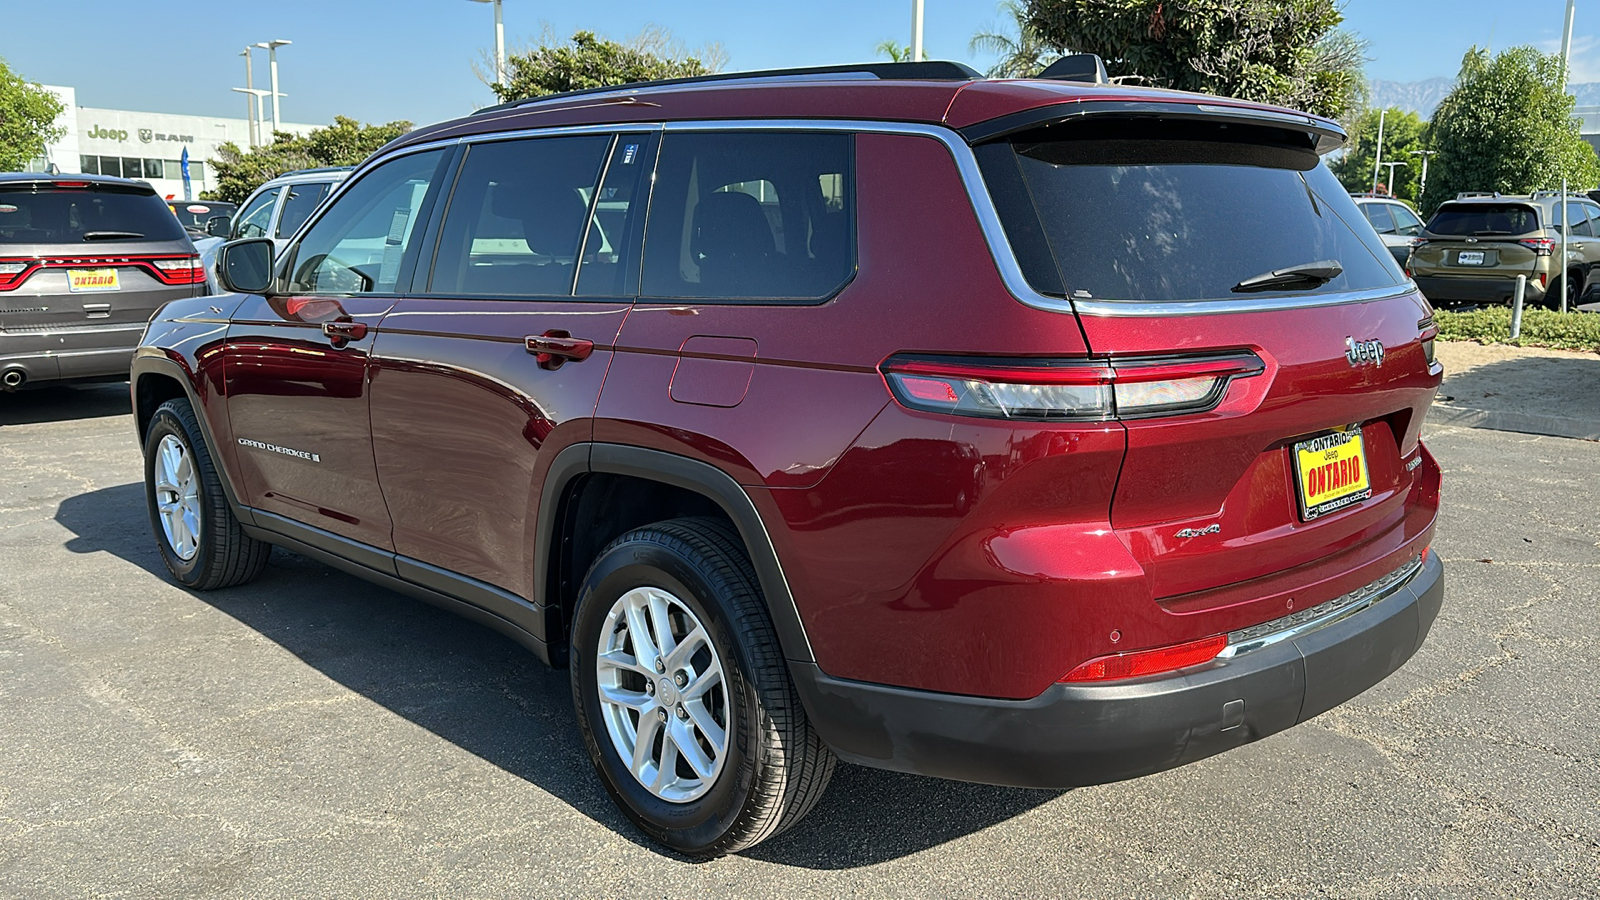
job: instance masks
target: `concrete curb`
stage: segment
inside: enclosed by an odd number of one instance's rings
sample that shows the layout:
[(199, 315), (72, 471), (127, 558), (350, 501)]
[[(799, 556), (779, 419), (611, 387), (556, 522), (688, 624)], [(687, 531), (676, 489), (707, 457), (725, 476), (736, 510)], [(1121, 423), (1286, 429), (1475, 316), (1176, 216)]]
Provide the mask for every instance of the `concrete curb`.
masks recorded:
[(1600, 421), (1555, 416), (1523, 414), (1518, 412), (1477, 409), (1436, 402), (1431, 408), (1427, 420), (1429, 424), (1457, 426), (1596, 441), (1600, 441)]

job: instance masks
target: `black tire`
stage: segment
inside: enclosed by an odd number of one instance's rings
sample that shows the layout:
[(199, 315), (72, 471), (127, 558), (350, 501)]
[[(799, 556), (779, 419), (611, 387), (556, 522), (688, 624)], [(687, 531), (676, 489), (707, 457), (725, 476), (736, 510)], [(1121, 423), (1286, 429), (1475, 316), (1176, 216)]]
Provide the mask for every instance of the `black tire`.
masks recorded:
[[(147, 429), (144, 443), (146, 496), (152, 531), (165, 565), (176, 581), (190, 589), (209, 590), (239, 585), (258, 577), (267, 564), (272, 545), (247, 536), (230, 509), (209, 449), (188, 399), (178, 398), (167, 401), (156, 410)], [(186, 559), (173, 545), (164, 529), (158, 505), (156, 469), (163, 438), (174, 437), (186, 452), (193, 469), (198, 513), (194, 554)]]
[[(823, 794), (837, 761), (810, 726), (792, 681), (752, 567), (737, 534), (727, 522), (710, 518), (682, 518), (646, 526), (615, 539), (592, 565), (581, 588), (571, 634), (570, 675), (578, 725), (593, 764), (608, 792), (625, 814), (653, 839), (686, 855), (709, 858), (743, 850), (792, 826), (811, 810)], [(663, 589), (682, 601), (704, 625), (719, 656), (727, 689), (726, 758), (704, 795), (681, 803), (652, 794), (634, 775), (613, 744), (600, 705), (596, 659), (605, 622), (617, 601), (639, 586)]]

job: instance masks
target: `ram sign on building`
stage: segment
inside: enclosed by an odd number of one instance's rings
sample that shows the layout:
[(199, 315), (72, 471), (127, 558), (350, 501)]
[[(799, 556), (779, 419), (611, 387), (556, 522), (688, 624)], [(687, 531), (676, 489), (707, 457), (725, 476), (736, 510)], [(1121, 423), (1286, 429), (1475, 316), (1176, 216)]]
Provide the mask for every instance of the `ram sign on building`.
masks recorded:
[[(189, 161), (190, 198), (215, 186), (209, 163), (222, 143), (231, 142), (243, 149), (251, 146), (249, 121), (242, 119), (105, 109), (77, 106), (74, 87), (45, 86), (61, 100), (64, 109), (56, 124), (66, 130), (61, 138), (46, 148), (46, 154), (28, 167), (34, 171), (48, 171), (52, 165), (61, 173), (107, 174), (149, 181), (164, 198), (186, 199), (181, 163), (186, 149)], [(278, 130), (302, 135), (319, 126), (283, 122)]]

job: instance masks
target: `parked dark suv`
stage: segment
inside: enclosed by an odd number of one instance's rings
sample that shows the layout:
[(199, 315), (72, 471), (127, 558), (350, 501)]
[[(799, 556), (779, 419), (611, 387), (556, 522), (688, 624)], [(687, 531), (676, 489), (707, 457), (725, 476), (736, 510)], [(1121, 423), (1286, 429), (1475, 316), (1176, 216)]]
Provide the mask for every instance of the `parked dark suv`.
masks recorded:
[(127, 378), (132, 352), (152, 314), (166, 302), (204, 293), (204, 273), (184, 227), (148, 183), (98, 175), (15, 174), (0, 174), (0, 387), (10, 392), (30, 382)]
[(206, 590), (256, 577), (276, 544), (472, 617), (569, 670), (578, 724), (600, 778), (624, 811), (654, 838), (692, 855), (737, 851), (794, 824), (817, 801), (837, 760), (998, 785), (1068, 786), (1127, 779), (1194, 761), (1295, 725), (1353, 697), (1400, 667), (1420, 645), (1442, 603), (1441, 563), (1430, 552), (1441, 474), (1418, 437), (1439, 378), (1431, 310), (1319, 158), (1345, 136), (1327, 119), (1216, 97), (1053, 80), (985, 81), (962, 65), (925, 63), (726, 76), (556, 96), (496, 108), (406, 135), (366, 161), (274, 260), (269, 239), (233, 241), (218, 262), (228, 295), (170, 304), (151, 325), (134, 364), (134, 396), (156, 541), (176, 580)]

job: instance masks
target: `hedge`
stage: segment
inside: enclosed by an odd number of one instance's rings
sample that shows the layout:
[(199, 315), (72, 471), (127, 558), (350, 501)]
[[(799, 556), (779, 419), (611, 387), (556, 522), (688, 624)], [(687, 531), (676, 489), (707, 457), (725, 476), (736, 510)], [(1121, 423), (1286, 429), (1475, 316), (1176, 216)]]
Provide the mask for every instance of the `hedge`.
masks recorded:
[(1524, 309), (1520, 339), (1510, 339), (1510, 307), (1496, 306), (1469, 312), (1436, 311), (1436, 321), (1440, 330), (1439, 339), (1447, 341), (1474, 341), (1481, 344), (1500, 343), (1517, 346), (1540, 347), (1586, 351), (1600, 351), (1600, 315), (1585, 313), (1564, 313), (1543, 309)]

